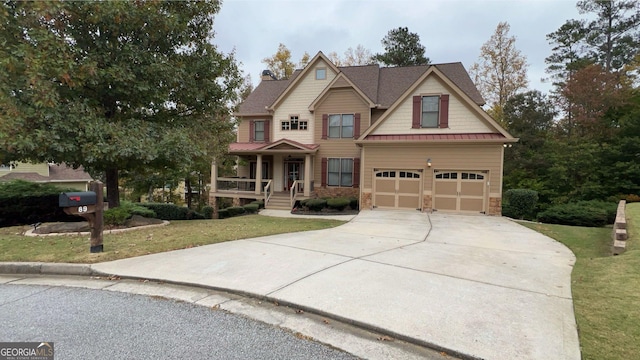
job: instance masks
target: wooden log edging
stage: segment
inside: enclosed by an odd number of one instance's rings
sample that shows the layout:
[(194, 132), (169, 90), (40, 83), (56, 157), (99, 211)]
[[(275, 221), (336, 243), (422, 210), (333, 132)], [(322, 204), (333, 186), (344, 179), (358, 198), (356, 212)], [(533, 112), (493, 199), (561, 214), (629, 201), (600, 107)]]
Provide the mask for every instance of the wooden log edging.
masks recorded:
[(613, 243), (612, 247), (612, 251), (613, 255), (618, 255), (623, 253), (626, 249), (627, 231), (626, 216), (625, 212), (626, 202), (625, 200), (620, 200), (617, 210), (616, 217), (612, 233)]

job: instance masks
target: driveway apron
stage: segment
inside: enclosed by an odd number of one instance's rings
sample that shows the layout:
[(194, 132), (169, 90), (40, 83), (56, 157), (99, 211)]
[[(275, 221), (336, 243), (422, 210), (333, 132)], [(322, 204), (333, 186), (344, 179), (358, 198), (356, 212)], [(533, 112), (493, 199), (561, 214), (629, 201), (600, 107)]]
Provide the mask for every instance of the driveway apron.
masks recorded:
[(504, 218), (485, 216), (374, 210), (363, 211), (349, 223), (330, 229), (241, 240), (97, 264), (92, 268), (103, 273), (200, 285), (271, 298), (346, 320), (374, 329), (378, 329), (415, 343), (453, 351), (466, 356), (485, 359), (581, 359), (569, 278), (576, 257), (562, 244)]

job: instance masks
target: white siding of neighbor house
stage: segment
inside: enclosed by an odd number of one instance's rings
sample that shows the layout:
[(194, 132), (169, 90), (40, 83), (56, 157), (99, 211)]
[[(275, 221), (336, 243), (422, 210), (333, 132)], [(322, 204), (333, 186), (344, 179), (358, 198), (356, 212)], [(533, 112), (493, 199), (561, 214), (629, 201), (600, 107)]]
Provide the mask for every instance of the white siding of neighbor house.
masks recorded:
[[(427, 133), (438, 134), (467, 133), (493, 133), (497, 131), (491, 127), (475, 113), (463, 99), (454, 94), (437, 76), (431, 75), (409, 96), (405, 98), (402, 103), (371, 133), (375, 135), (390, 134), (423, 134)], [(414, 95), (431, 95), (449, 94), (449, 113), (448, 128), (432, 128), (412, 129), (413, 99)]]
[[(280, 103), (275, 110), (271, 125), (273, 131), (271, 141), (276, 141), (284, 138), (307, 144), (312, 144), (314, 140), (314, 119), (313, 114), (308, 110), (309, 106), (318, 96), (331, 82), (337, 74), (321, 58), (313, 64), (311, 69), (299, 81), (294, 89), (290, 89), (288, 95)], [(304, 131), (297, 130), (281, 131), (281, 120), (289, 120), (291, 115), (298, 115), (300, 120), (308, 120), (308, 129)], [(316, 72), (316, 68), (326, 68), (326, 79), (322, 80), (316, 80), (315, 76)]]

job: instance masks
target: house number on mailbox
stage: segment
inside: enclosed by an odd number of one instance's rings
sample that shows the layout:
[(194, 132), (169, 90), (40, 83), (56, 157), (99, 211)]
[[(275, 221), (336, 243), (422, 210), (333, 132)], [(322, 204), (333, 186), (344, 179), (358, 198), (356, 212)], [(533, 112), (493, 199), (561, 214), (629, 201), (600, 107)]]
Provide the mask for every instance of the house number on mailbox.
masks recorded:
[(88, 211), (88, 207), (86, 206), (79, 206), (78, 208), (78, 212), (80, 213), (84, 213)]

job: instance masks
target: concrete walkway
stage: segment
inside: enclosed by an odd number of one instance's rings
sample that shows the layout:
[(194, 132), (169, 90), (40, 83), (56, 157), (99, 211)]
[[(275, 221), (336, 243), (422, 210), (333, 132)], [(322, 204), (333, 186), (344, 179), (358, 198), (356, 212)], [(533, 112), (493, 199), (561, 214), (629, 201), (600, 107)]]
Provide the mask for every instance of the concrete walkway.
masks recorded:
[(437, 214), (427, 215), (416, 211), (362, 211), (347, 224), (330, 229), (241, 240), (91, 265), (94, 271), (122, 276), (200, 285), (268, 298), (386, 333), (410, 342), (450, 351), (462, 357), (486, 359), (581, 359), (571, 296), (570, 276), (575, 257), (566, 247), (551, 239), (503, 218), (494, 217)]

